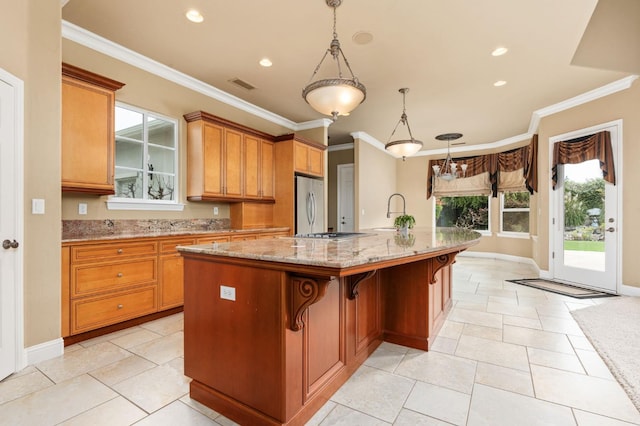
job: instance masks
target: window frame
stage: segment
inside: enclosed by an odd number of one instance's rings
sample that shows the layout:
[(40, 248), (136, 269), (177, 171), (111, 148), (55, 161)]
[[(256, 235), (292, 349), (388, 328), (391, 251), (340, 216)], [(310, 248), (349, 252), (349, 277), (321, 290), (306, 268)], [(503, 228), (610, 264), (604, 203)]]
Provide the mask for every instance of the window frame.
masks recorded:
[[(471, 229), (477, 232), (484, 236), (492, 236), (492, 222), (491, 218), (492, 214), (492, 209), (491, 194), (466, 194), (461, 196), (470, 197), (472, 196), (477, 197), (487, 197), (487, 210), (488, 220), (487, 229), (485, 230)], [(450, 196), (440, 197), (434, 196), (433, 210), (433, 214), (434, 224), (437, 223), (436, 213), (436, 209), (437, 203), (438, 198), (452, 198), (458, 196)]]
[[(174, 125), (174, 139), (173, 148), (167, 147), (161, 147), (164, 149), (173, 150), (173, 177), (174, 187), (173, 200), (156, 200), (147, 198), (147, 193), (143, 191), (143, 198), (135, 198), (119, 197), (115, 195), (109, 196), (107, 200), (107, 208), (110, 210), (146, 210), (169, 211), (182, 211), (185, 205), (178, 200), (180, 200), (179, 139), (179, 133), (180, 129), (179, 120), (148, 110), (118, 101), (116, 101), (115, 106), (141, 114), (142, 118), (143, 158), (147, 158), (149, 150), (149, 130), (148, 121), (149, 117), (165, 121)], [(143, 189), (150, 173), (147, 163), (143, 160)], [(116, 156), (116, 144), (114, 140), (114, 187), (116, 185), (115, 178), (115, 172), (118, 167), (115, 161)], [(114, 128), (115, 126), (115, 109), (114, 111)], [(116, 138), (114, 129), (114, 139)], [(157, 146), (152, 143), (151, 146)]]
[[(525, 208), (504, 208), (504, 199), (505, 191), (500, 192), (500, 212), (499, 216), (500, 220), (500, 230), (498, 234), (499, 237), (520, 238), (530, 238), (531, 232), (531, 226), (529, 226), (529, 231), (525, 232), (505, 231), (503, 227), (504, 225), (504, 212), (528, 212), (529, 223), (531, 219), (531, 194), (529, 200), (529, 207)], [(528, 192), (525, 190), (521, 191), (506, 191), (509, 192)]]

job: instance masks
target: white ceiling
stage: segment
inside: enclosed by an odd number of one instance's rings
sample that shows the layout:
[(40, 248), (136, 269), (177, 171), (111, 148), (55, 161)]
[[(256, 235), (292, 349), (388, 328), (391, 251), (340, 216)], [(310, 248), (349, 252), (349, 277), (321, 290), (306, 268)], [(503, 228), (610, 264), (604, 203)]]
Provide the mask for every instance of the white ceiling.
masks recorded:
[[(624, 78), (640, 68), (615, 71), (571, 64), (598, 2), (593, 0), (344, 0), (337, 10), (337, 32), (345, 54), (354, 72), (367, 89), (367, 99), (349, 117), (341, 117), (329, 127), (330, 144), (350, 142), (349, 132), (362, 131), (385, 144), (402, 113), (402, 98), (397, 89), (410, 87), (406, 100), (407, 113), (414, 137), (423, 141), (425, 150), (442, 148), (444, 143), (434, 139), (436, 135), (449, 132), (462, 132), (465, 145), (493, 143), (527, 133), (533, 112)], [(63, 19), (296, 123), (324, 118), (305, 103), (300, 94), (332, 38), (332, 11), (323, 0), (232, 0), (69, 0), (62, 9)], [(190, 8), (198, 8), (206, 18), (202, 24), (186, 21), (185, 13)], [(356, 44), (351, 37), (361, 31), (372, 33), (373, 41), (364, 45)], [(257, 87), (250, 92), (228, 81), (237, 77)], [(635, 0), (600, 0), (600, 7), (622, 4), (640, 3)], [(510, 49), (505, 56), (491, 57), (491, 51), (500, 45)], [(274, 66), (264, 69), (257, 62), (264, 57), (270, 58)], [(615, 33), (619, 27), (599, 24), (599, 28)], [(492, 84), (498, 80), (508, 81), (505, 86), (496, 88)], [(588, 52), (590, 47), (584, 43), (580, 50)]]

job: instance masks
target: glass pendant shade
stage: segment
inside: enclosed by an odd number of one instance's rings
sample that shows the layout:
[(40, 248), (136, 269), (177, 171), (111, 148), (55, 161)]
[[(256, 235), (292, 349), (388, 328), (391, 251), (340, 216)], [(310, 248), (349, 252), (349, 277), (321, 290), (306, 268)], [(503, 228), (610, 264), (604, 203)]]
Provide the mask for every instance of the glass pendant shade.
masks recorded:
[(455, 140), (463, 136), (459, 133), (448, 133), (436, 136), (436, 140), (446, 140), (448, 144), (447, 151), (447, 156), (441, 165), (433, 165), (432, 167), (435, 177), (447, 181), (451, 181), (459, 177), (466, 177), (466, 172), (468, 165), (464, 163), (460, 165), (461, 174), (458, 168), (458, 164), (452, 160), (450, 152), (450, 144), (451, 140)]
[(357, 107), (365, 98), (365, 89), (363, 85), (355, 80), (339, 78), (329, 79), (319, 80), (307, 86), (303, 91), (303, 96), (309, 105), (317, 111), (328, 116), (341, 115), (347, 115)]
[[(403, 111), (400, 119), (396, 125), (390, 137), (390, 141), (385, 145), (385, 149), (394, 155), (403, 158), (403, 160), (407, 157), (415, 154), (422, 149), (423, 143), (413, 137), (406, 112), (405, 99), (406, 93), (410, 90), (407, 88), (402, 88), (398, 90), (403, 96)], [(397, 139), (392, 141), (391, 139), (394, 135), (400, 124), (406, 127), (409, 135), (409, 139)]]

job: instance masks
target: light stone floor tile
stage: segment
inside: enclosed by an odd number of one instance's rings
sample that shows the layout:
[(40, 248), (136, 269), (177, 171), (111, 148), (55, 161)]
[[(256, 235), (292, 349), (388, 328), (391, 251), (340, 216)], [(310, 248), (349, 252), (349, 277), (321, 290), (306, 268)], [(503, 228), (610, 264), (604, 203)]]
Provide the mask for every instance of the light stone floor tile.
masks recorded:
[(405, 356), (405, 353), (390, 349), (382, 345), (381, 345), (365, 360), (364, 365), (389, 372), (394, 372), (402, 360)]
[(502, 315), (494, 313), (480, 312), (460, 308), (458, 305), (452, 309), (449, 315), (449, 319), (453, 321), (460, 322), (488, 327), (498, 328), (498, 329), (502, 328)]
[(573, 349), (566, 335), (561, 333), (555, 333), (514, 326), (504, 326), (503, 333), (503, 338), (504, 342), (509, 343), (553, 351), (567, 353), (571, 354), (574, 353)]
[(607, 366), (597, 353), (593, 351), (584, 350), (576, 349), (575, 351), (583, 366), (589, 376), (598, 377), (611, 380), (615, 380), (615, 379)]
[(213, 420), (214, 420), (220, 416), (221, 414), (212, 409), (193, 399), (187, 394), (180, 399), (180, 401), (194, 409)]
[(564, 425), (568, 426), (576, 425), (570, 408), (558, 405), (515, 393), (501, 390), (478, 384), (474, 390), (469, 413), (468, 426), (529, 426)]
[[(489, 307), (493, 304), (509, 305), (514, 306), (518, 306), (519, 302), (517, 297), (516, 296), (512, 297), (490, 296), (489, 295), (488, 302)], [(491, 312), (490, 310), (487, 311)]]
[(104, 403), (94, 408), (88, 410), (60, 424), (60, 426), (84, 426), (88, 425), (95, 426), (103, 426), (130, 425), (144, 418), (147, 414), (123, 397), (119, 396)]
[(224, 416), (221, 415), (215, 419), (215, 422), (223, 426), (242, 426), (237, 423), (229, 419)]
[(109, 386), (112, 386), (138, 374), (144, 371), (155, 367), (157, 365), (152, 362), (138, 356), (134, 355), (90, 372), (89, 374), (103, 383)]
[(30, 374), (23, 374), (16, 377), (11, 376), (0, 383), (0, 404), (13, 400), (48, 387), (55, 384), (39, 371), (32, 369)]
[(189, 406), (179, 401), (174, 402), (160, 409), (136, 424), (136, 426), (172, 426), (176, 425), (185, 426), (203, 426), (218, 425), (215, 421), (195, 410)]
[(487, 302), (477, 302), (465, 300), (464, 298), (458, 300), (456, 295), (451, 296), (457, 301), (453, 309), (462, 309), (471, 311), (486, 312)]
[(482, 384), (496, 388), (529, 396), (534, 397), (534, 391), (530, 373), (514, 369), (481, 362), (478, 362), (476, 373), (475, 383)]
[(527, 328), (542, 330), (542, 325), (539, 319), (527, 318), (507, 315), (503, 315), (503, 325), (509, 325)]
[(586, 337), (576, 336), (568, 336), (571, 343), (575, 350), (579, 350), (577, 349), (588, 351), (595, 352), (595, 350), (589, 341)]
[(531, 307), (522, 306), (518, 306), (517, 302), (514, 304), (510, 304), (500, 303), (489, 301), (487, 308), (487, 312), (500, 314), (533, 319), (538, 319), (538, 314), (535, 308)]
[(365, 412), (377, 418), (390, 423), (396, 418), (400, 411), (416, 380), (413, 380), (394, 375), (363, 365), (349, 379), (330, 399), (333, 401), (358, 411)]
[(182, 331), (174, 333), (128, 349), (132, 352), (157, 364), (163, 364), (173, 359), (184, 355), (184, 335)]
[(173, 315), (159, 319), (141, 325), (139, 326), (143, 328), (151, 331), (157, 334), (167, 336), (183, 330), (184, 324), (184, 316), (182, 312), (177, 314)]
[(438, 337), (444, 337), (457, 340), (460, 336), (465, 325), (465, 324), (449, 320), (445, 320), (442, 327), (438, 333)]
[(395, 426), (450, 426), (450, 423), (444, 422), (439, 420), (407, 409), (403, 409), (400, 413), (396, 420), (393, 424)]
[(574, 354), (568, 354), (529, 347), (528, 350), (529, 359), (531, 364), (539, 365), (573, 372), (581, 374), (586, 374), (585, 370), (579, 358)]
[(463, 330), (462, 334), (469, 336), (473, 336), (498, 341), (502, 341), (502, 329), (495, 328), (491, 327), (487, 327), (473, 324), (465, 324)]
[(468, 412), (471, 395), (464, 393), (422, 382), (417, 382), (405, 404), (406, 408), (443, 421), (457, 425), (464, 425), (466, 421)]
[(489, 363), (506, 367), (513, 368), (524, 371), (529, 371), (529, 364), (526, 349), (524, 346), (501, 342), (470, 336), (461, 336), (456, 350), (455, 355), (461, 357)]
[(337, 405), (320, 424), (320, 426), (352, 426), (356, 425), (367, 426), (387, 426), (392, 424), (390, 423), (363, 413), (341, 405)]
[(83, 341), (71, 346), (65, 348), (65, 353), (71, 352), (75, 348), (85, 348), (101, 343), (108, 342), (114, 339), (124, 336), (128, 334), (134, 333), (140, 330), (140, 326), (134, 326), (117, 331), (107, 334)]
[(539, 316), (560, 318), (569, 319), (573, 318), (567, 306), (563, 303), (552, 305), (548, 303), (543, 305), (537, 305), (536, 309), (538, 312)]
[(562, 318), (542, 316), (540, 318), (543, 328), (543, 330), (552, 332), (561, 333), (578, 336), (584, 336), (584, 334), (578, 325), (573, 318)]
[(457, 339), (452, 339), (444, 337), (437, 336), (434, 341), (431, 347), (432, 351), (453, 355), (457, 347), (458, 341)]
[(555, 403), (630, 422), (640, 423), (640, 415), (618, 383), (610, 380), (578, 374), (540, 366), (532, 365), (531, 369), (534, 386), (537, 398)]
[(149, 413), (153, 412), (175, 400), (180, 398), (189, 392), (189, 385), (190, 379), (176, 371), (176, 369), (168, 365), (162, 365), (146, 371), (121, 382), (117, 384), (113, 387), (116, 391)]
[(139, 345), (162, 337), (162, 335), (153, 332), (140, 327), (138, 331), (121, 336), (110, 340), (110, 342), (125, 349), (128, 349)]
[(0, 419), (0, 425), (23, 426), (31, 425), (38, 426), (55, 425), (117, 397), (116, 392), (87, 375), (81, 375), (72, 379), (30, 394), (2, 405)]
[(595, 414), (580, 410), (574, 409), (574, 415), (577, 421), (578, 426), (630, 426), (634, 423), (630, 423)]
[(432, 351), (427, 352), (419, 351), (409, 351), (396, 370), (395, 373), (399, 375), (455, 390), (461, 392), (470, 394), (473, 388), (474, 379), (476, 370), (476, 362)]
[(317, 411), (311, 419), (305, 423), (305, 426), (318, 426), (337, 405), (334, 401), (328, 401)]
[(102, 342), (82, 349), (73, 351), (56, 358), (39, 363), (35, 366), (52, 380), (57, 383), (79, 376), (88, 372), (123, 359), (132, 355), (129, 352), (109, 342)]

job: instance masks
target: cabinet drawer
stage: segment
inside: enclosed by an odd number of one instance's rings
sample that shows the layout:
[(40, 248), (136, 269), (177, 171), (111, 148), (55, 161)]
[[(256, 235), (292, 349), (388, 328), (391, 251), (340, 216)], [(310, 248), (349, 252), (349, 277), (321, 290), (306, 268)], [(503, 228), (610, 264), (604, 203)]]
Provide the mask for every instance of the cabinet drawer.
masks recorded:
[(127, 286), (152, 282), (156, 281), (157, 275), (157, 257), (135, 260), (131, 260), (119, 262), (113, 262), (101, 264), (81, 265), (76, 265), (72, 267), (72, 292), (71, 297), (83, 296), (116, 289)]
[(153, 255), (157, 254), (158, 243), (155, 241), (147, 242), (115, 243), (95, 244), (83, 246), (76, 246), (71, 248), (71, 256), (72, 262), (85, 261), (98, 261), (106, 259), (129, 256)]
[(177, 252), (176, 247), (181, 246), (191, 245), (195, 244), (196, 238), (187, 238), (185, 239), (174, 239), (160, 242), (160, 253), (172, 253)]
[(111, 295), (102, 297), (86, 298), (72, 302), (72, 310), (71, 333), (78, 333), (87, 331), (155, 312), (157, 309), (157, 298), (155, 285), (126, 291)]
[(235, 235), (230, 237), (231, 239), (231, 241), (239, 241), (256, 240), (257, 238), (258, 237), (254, 234), (250, 235)]
[(197, 244), (209, 244), (214, 242), (223, 243), (229, 242), (229, 237), (227, 236), (209, 236), (211, 237), (206, 237), (198, 238), (197, 240)]

